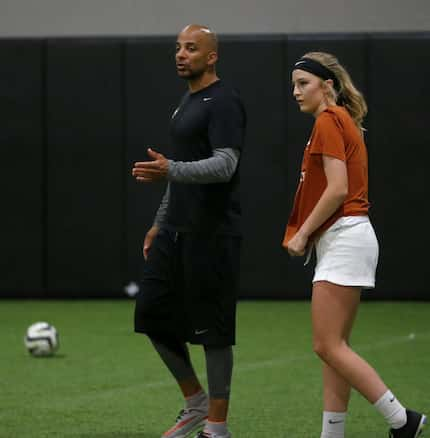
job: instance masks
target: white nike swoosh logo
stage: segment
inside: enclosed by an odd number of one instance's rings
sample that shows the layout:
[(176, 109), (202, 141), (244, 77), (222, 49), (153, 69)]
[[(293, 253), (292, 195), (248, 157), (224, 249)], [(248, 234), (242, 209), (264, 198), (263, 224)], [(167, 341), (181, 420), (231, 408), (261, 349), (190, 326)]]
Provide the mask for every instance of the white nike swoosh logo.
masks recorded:
[(173, 119), (175, 117), (179, 110), (179, 107), (177, 108), (176, 109), (171, 117)]
[(212, 100), (212, 98), (208, 97), (204, 97), (203, 100), (205, 102)]
[(295, 66), (305, 63), (305, 61), (299, 61), (297, 62), (296, 62)]
[(195, 334), (198, 335), (203, 334), (209, 331), (209, 329), (204, 329), (202, 330), (195, 330)]

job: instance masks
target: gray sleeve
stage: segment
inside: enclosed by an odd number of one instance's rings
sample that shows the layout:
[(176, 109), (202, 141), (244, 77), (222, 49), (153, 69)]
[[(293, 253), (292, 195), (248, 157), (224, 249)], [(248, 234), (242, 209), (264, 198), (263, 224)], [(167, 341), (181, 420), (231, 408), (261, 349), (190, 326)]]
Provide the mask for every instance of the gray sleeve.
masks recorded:
[(163, 196), (162, 200), (155, 216), (154, 222), (154, 226), (155, 225), (159, 227), (165, 222), (165, 218), (167, 213), (167, 209), (169, 200), (170, 190), (170, 186), (168, 182), (166, 190)]
[(231, 148), (216, 148), (213, 152), (213, 156), (206, 159), (195, 161), (185, 162), (169, 160), (169, 167), (167, 177), (168, 181), (181, 183), (198, 184), (221, 183), (228, 182), (232, 177), (236, 169), (240, 155), (240, 150)]

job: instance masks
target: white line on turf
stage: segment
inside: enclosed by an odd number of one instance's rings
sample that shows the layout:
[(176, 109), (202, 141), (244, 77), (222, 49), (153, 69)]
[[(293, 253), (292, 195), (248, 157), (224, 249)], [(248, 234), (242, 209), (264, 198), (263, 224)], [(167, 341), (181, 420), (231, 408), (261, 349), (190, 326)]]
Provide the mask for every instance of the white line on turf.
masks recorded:
[[(75, 405), (79, 405), (90, 400), (109, 397), (117, 397), (119, 393), (124, 394), (134, 394), (143, 390), (170, 387), (176, 387), (176, 383), (173, 378), (165, 379), (157, 381), (145, 382), (144, 376), (141, 383), (133, 383), (133, 385), (104, 389), (104, 390), (92, 391), (68, 398), (67, 402), (62, 395), (62, 403), (66, 403), (68, 406)], [(315, 360), (315, 354), (311, 352), (300, 355), (288, 355), (274, 359), (257, 361), (248, 363), (237, 362), (234, 369), (234, 374), (240, 374), (263, 368), (272, 368), (299, 361)], [(416, 333), (405, 335), (389, 338), (373, 343), (368, 343), (364, 345), (356, 344), (352, 347), (358, 352), (378, 350), (390, 347), (396, 345), (426, 340), (430, 339), (430, 331), (423, 333)], [(50, 406), (58, 402), (53, 396), (43, 401), (38, 400), (38, 408), (42, 408), (45, 406)], [(199, 373), (198, 376), (202, 383), (206, 381), (206, 373)]]
[[(373, 343), (369, 343), (364, 345), (352, 345), (352, 348), (359, 353), (369, 351), (373, 351), (386, 348), (395, 345), (413, 342), (426, 339), (430, 339), (430, 333), (412, 333), (408, 335), (399, 336)], [(294, 362), (306, 360), (311, 360), (316, 358), (315, 354), (311, 352), (305, 354), (296, 356), (286, 356), (275, 359), (258, 361), (251, 363), (239, 365), (235, 367), (236, 371), (239, 372), (251, 370), (268, 367), (272, 367)]]
[[(267, 368), (285, 365), (289, 363), (308, 360), (312, 360), (316, 358), (315, 354), (312, 352), (300, 355), (289, 355), (281, 357), (275, 359), (263, 360), (247, 363), (239, 363), (235, 364), (234, 371), (236, 373), (240, 373), (255, 370), (262, 368)], [(424, 333), (412, 333), (405, 335), (384, 339), (378, 342), (372, 343), (352, 345), (352, 348), (359, 353), (362, 352), (368, 352), (382, 349), (396, 345), (430, 339), (430, 332), (426, 332)], [(176, 386), (176, 383), (172, 380), (163, 380), (161, 381), (143, 383), (138, 387), (147, 388), (154, 388), (168, 386)], [(199, 373), (198, 378), (202, 381), (206, 380), (206, 373)]]

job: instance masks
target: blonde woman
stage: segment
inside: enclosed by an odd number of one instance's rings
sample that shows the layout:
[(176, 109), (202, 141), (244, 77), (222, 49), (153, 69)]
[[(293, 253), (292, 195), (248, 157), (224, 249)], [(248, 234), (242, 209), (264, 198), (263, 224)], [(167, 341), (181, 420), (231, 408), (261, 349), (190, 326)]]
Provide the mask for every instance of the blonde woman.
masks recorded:
[(369, 204), (368, 197), (367, 153), (363, 137), (362, 121), (368, 110), (363, 96), (354, 86), (349, 75), (334, 56), (321, 52), (310, 52), (295, 63), (292, 74), (293, 94), (302, 112), (313, 114), (316, 121), (304, 152), (301, 174), (292, 212), (287, 227), (283, 244), (291, 256), (302, 256), (316, 248), (317, 261), (313, 281), (312, 302), (313, 348), (323, 362), (323, 398), (324, 408), (321, 438), (343, 438), (347, 411), (351, 388), (357, 389), (382, 415), (390, 426), (389, 436), (393, 438), (415, 438), (420, 435), (426, 422), (425, 415), (405, 408), (387, 387), (377, 373), (367, 362), (351, 349), (348, 342), (360, 300), (361, 289), (374, 287), (378, 253), (378, 243), (368, 215)]

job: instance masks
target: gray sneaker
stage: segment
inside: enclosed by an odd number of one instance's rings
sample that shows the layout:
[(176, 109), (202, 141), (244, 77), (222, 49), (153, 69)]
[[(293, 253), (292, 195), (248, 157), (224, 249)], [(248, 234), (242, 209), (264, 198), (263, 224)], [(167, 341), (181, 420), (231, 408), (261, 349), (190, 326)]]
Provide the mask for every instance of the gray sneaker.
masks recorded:
[(190, 408), (182, 409), (179, 413), (176, 420), (175, 424), (168, 430), (163, 434), (161, 438), (186, 438), (191, 434), (197, 431), (204, 426), (208, 413), (208, 409), (206, 405), (196, 408)]
[(205, 431), (202, 431), (198, 433), (195, 438), (231, 438), (231, 436), (230, 432), (228, 432), (225, 434), (221, 435)]

